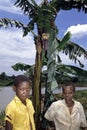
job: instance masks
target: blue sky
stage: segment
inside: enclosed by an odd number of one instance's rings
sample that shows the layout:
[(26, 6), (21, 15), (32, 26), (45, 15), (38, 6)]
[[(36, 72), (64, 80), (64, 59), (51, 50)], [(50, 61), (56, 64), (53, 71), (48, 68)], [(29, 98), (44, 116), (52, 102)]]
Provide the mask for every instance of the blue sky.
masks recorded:
[[(22, 34), (23, 34), (21, 29), (11, 28), (7, 29), (1, 28), (0, 31), (0, 73), (4, 72), (8, 75), (14, 75), (12, 74), (18, 75), (16, 74), (23, 73), (21, 71), (17, 72), (12, 69), (11, 66), (19, 62), (27, 64), (34, 64), (35, 62), (35, 48), (32, 34), (30, 33), (25, 37), (23, 39)], [(67, 31), (70, 31), (72, 35), (71, 39), (72, 41), (77, 43), (83, 47), (87, 50), (87, 14), (81, 11), (82, 12), (78, 12), (78, 10), (74, 9), (75, 10), (63, 11), (63, 10), (59, 12), (57, 18), (55, 22), (58, 27), (59, 31), (58, 36), (60, 38), (62, 38)], [(17, 8), (13, 5), (15, 0), (0, 0), (0, 18), (7, 17), (13, 19), (19, 20), (24, 23), (27, 23), (28, 19), (27, 17), (23, 15), (22, 11), (18, 8)], [(62, 59), (65, 64), (74, 64), (72, 61), (68, 60), (68, 59), (65, 55), (61, 54)], [(87, 65), (87, 60), (84, 60), (82, 56), (81, 58), (82, 64), (83, 62), (85, 66), (84, 69), (87, 69), (86, 67)], [(36, 0), (38, 3), (42, 1), (43, 0)], [(78, 64), (77, 65), (78, 67)]]

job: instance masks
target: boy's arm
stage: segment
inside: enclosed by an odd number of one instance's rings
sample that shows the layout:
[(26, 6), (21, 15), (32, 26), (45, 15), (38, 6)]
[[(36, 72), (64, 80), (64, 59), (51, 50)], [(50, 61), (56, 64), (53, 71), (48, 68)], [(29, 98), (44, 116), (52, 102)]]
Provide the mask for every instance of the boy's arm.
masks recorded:
[(13, 126), (10, 122), (6, 120), (6, 123), (5, 130), (12, 130)]

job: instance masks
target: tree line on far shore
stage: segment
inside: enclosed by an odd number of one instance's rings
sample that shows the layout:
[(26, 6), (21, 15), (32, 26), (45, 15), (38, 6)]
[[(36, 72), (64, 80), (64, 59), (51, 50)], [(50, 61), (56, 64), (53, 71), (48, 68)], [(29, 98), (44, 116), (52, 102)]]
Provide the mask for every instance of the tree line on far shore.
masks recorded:
[[(85, 86), (86, 88), (87, 84), (87, 79), (83, 77), (77, 78), (79, 77), (73, 77), (75, 76), (71, 77), (73, 78), (67, 77), (66, 78), (62, 80), (63, 79), (60, 79), (60, 83), (59, 83), (61, 87), (61, 83), (62, 84), (67, 81), (70, 81), (76, 84), (76, 86)], [(9, 86), (13, 84), (13, 81), (15, 77), (15, 75), (9, 76), (4, 72), (3, 71), (0, 75), (0, 87)], [(43, 85), (42, 85), (44, 88), (44, 82), (45, 82), (43, 78)], [(26, 76), (26, 73), (25, 74)], [(31, 80), (32, 82), (32, 79)]]

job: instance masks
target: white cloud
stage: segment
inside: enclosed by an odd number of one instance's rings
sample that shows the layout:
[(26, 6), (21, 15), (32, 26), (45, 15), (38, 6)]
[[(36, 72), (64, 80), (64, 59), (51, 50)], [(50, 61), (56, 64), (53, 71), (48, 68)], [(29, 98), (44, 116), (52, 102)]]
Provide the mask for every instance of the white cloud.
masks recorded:
[(72, 38), (82, 38), (82, 37), (87, 35), (87, 24), (82, 24), (84, 25), (78, 24), (75, 26), (74, 25), (69, 27), (66, 32), (70, 31), (72, 35)]
[(20, 9), (18, 7), (14, 6), (14, 3), (16, 3), (11, 0), (7, 0), (3, 1), (5, 0), (0, 0), (0, 10), (12, 13), (17, 14), (22, 14)]
[[(3, 1), (5, 0), (0, 0), (0, 10), (1, 10), (11, 13), (18, 14), (22, 14), (21, 9), (15, 6), (14, 7), (14, 2), (15, 4), (16, 0), (7, 0)], [(44, 0), (34, 0), (38, 3), (36, 4), (39, 4)]]
[(13, 72), (11, 66), (19, 62), (27, 64), (34, 64), (35, 58), (35, 47), (33, 39), (33, 37), (30, 32), (26, 37), (22, 37), (22, 35), (23, 35), (21, 30), (11, 29), (10, 30), (8, 29), (4, 30), (6, 29), (0, 29), (0, 50), (1, 48), (0, 53), (0, 72), (4, 72), (5, 70), (5, 72), (10, 74), (10, 76)]
[(6, 55), (5, 54), (9, 56), (10, 55), (16, 56), (24, 58), (24, 57), (31, 56), (32, 58), (32, 54), (34, 51), (33, 49), (31, 54), (28, 54), (30, 49), (34, 47), (34, 43), (32, 35), (30, 34), (26, 37), (22, 37), (22, 35), (23, 35), (21, 30), (16, 30), (12, 29), (8, 30), (9, 29), (5, 30), (1, 29), (0, 32), (0, 40), (1, 38), (0, 43), (0, 48), (2, 48), (2, 51), (1, 49), (0, 54)]
[(0, 0), (0, 5), (3, 5), (8, 6), (11, 1), (12, 0), (4, 0), (6, 1)]

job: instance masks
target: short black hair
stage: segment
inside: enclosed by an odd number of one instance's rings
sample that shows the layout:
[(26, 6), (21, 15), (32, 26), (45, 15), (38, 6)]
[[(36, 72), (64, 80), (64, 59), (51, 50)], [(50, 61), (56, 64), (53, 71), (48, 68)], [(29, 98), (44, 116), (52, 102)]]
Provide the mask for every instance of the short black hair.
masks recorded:
[(62, 91), (64, 91), (64, 87), (65, 88), (69, 86), (72, 86), (73, 88), (74, 93), (75, 91), (75, 86), (72, 82), (69, 82), (65, 83), (62, 87)]
[(30, 84), (29, 79), (29, 78), (24, 75), (19, 75), (17, 76), (16, 76), (14, 80), (13, 85), (17, 87), (19, 84), (25, 81), (25, 82), (29, 82)]

